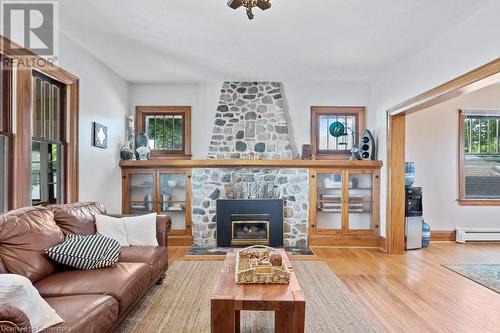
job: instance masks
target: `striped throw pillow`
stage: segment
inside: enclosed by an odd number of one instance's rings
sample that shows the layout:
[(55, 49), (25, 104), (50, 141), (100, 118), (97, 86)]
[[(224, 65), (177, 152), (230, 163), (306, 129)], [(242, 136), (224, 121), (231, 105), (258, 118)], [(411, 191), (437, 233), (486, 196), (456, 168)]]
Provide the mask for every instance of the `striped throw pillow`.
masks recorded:
[(120, 245), (118, 241), (101, 235), (78, 235), (68, 234), (64, 242), (60, 244), (45, 250), (46, 254), (55, 261), (61, 264), (83, 270), (96, 269), (111, 266), (117, 262), (120, 251)]

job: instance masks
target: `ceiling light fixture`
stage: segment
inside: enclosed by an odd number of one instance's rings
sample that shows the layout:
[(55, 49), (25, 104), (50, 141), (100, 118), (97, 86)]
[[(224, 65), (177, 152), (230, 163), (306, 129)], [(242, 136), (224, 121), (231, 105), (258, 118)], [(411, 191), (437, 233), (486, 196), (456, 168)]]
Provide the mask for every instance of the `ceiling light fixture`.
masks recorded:
[(254, 15), (252, 11), (254, 7), (258, 7), (262, 10), (266, 10), (270, 8), (272, 4), (272, 0), (228, 0), (228, 6), (234, 9), (236, 9), (242, 6), (246, 7), (246, 12), (249, 19), (250, 20), (254, 19)]

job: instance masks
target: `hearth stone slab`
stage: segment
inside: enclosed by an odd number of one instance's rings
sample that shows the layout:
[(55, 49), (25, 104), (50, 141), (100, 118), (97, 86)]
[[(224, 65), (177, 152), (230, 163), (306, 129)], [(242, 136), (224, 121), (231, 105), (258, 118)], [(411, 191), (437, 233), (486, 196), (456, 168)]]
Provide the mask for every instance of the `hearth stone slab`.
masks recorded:
[[(189, 256), (197, 256), (201, 255), (214, 256), (219, 256), (226, 255), (228, 249), (235, 249), (233, 248), (224, 248), (220, 247), (212, 248), (198, 248), (192, 247), (187, 254)], [(309, 247), (298, 248), (294, 247), (284, 247), (285, 251), (290, 255), (311, 255), (311, 256), (315, 255)]]

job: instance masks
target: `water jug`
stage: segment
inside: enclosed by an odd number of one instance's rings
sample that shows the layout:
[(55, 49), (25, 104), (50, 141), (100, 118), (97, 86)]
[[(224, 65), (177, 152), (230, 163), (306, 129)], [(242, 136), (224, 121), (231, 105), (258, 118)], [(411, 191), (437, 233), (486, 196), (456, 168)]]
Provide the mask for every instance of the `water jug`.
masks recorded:
[(405, 162), (405, 187), (411, 187), (413, 184), (415, 180), (415, 166), (414, 162)]
[(429, 247), (430, 243), (431, 229), (429, 225), (423, 221), (422, 224), (422, 248), (426, 248)]

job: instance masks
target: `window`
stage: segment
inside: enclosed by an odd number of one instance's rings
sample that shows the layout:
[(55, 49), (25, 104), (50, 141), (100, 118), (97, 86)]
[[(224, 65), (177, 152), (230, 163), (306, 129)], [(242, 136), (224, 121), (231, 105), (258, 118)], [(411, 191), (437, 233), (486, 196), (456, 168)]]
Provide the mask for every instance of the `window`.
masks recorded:
[[(311, 141), (312, 153), (318, 159), (342, 159), (351, 154), (351, 147), (358, 146), (359, 138), (364, 127), (364, 119), (365, 107), (319, 107), (313, 106), (311, 109)], [(336, 129), (339, 136), (335, 136), (330, 133), (331, 128)]]
[(0, 212), (5, 212), (8, 208), (8, 188), (9, 154), (9, 140), (11, 133), (11, 85), (12, 79), (10, 67), (7, 62), (9, 60), (0, 54), (0, 132)]
[(33, 77), (33, 99), (32, 128), (32, 157), (31, 161), (32, 169), (32, 205), (63, 203), (62, 182), (63, 184), (63, 159), (64, 147), (63, 143), (64, 137), (63, 87), (61, 83), (37, 73)]
[(500, 205), (500, 110), (461, 110), (460, 117), (460, 194), (459, 200), (461, 204), (487, 205), (496, 204)]
[(152, 151), (151, 153), (152, 157), (159, 156), (177, 158), (190, 158), (190, 112), (191, 108), (187, 106), (138, 106), (136, 109), (136, 129), (137, 133), (146, 133), (149, 138), (149, 147)]

